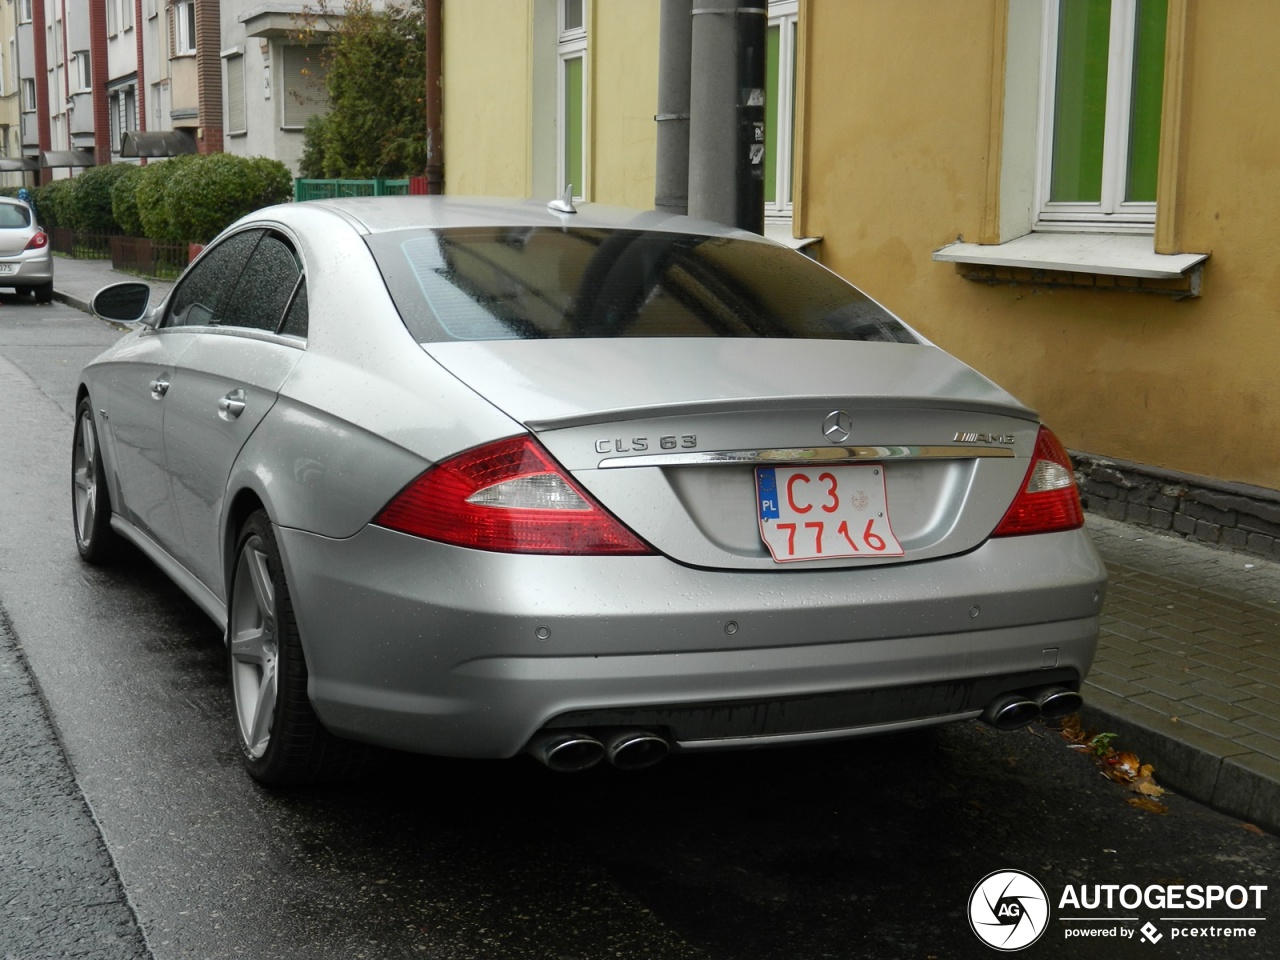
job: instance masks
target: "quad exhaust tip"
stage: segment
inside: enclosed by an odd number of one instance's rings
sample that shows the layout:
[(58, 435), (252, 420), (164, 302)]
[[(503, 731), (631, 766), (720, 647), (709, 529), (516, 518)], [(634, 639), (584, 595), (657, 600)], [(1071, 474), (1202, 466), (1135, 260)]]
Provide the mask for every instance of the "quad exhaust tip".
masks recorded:
[(982, 720), (992, 726), (1002, 730), (1013, 730), (1018, 729), (1032, 722), (1041, 715), (1041, 709), (1037, 702), (1020, 693), (1004, 694), (990, 702), (981, 716)]
[(1059, 719), (1076, 712), (1080, 709), (1083, 703), (1083, 698), (1079, 693), (1064, 687), (1052, 687), (1039, 692), (1036, 697), (1041, 716), (1047, 719)]
[(605, 748), (599, 740), (588, 734), (575, 732), (539, 734), (525, 750), (549, 768), (558, 772), (578, 772), (594, 766), (604, 758)]
[(670, 745), (664, 737), (653, 731), (637, 729), (633, 730), (617, 730), (599, 734), (582, 731), (553, 731), (540, 733), (530, 742), (525, 751), (556, 772), (578, 772), (594, 766), (604, 760), (620, 770), (640, 770), (655, 765), (664, 759), (670, 751)]
[(1083, 697), (1077, 692), (1063, 686), (1053, 686), (1027, 693), (1008, 693), (996, 698), (989, 703), (981, 715), (983, 721), (1001, 730), (1013, 730), (1024, 726), (1039, 718), (1054, 720), (1060, 719), (1078, 711), (1083, 704)]
[(605, 756), (613, 766), (625, 770), (641, 770), (659, 763), (666, 757), (670, 749), (669, 745), (663, 737), (649, 731), (635, 730), (616, 732), (605, 739)]

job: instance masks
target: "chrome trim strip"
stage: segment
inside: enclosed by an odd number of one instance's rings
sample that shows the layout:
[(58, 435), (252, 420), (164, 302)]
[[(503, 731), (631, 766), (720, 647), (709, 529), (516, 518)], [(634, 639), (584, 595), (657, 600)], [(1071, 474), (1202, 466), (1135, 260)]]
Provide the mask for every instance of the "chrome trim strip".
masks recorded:
[(1010, 458), (1016, 456), (1012, 448), (985, 446), (955, 445), (914, 445), (910, 446), (838, 446), (811, 448), (788, 448), (753, 450), (690, 452), (607, 458), (599, 462), (598, 468), (645, 467), (787, 463), (848, 463), (889, 460)]

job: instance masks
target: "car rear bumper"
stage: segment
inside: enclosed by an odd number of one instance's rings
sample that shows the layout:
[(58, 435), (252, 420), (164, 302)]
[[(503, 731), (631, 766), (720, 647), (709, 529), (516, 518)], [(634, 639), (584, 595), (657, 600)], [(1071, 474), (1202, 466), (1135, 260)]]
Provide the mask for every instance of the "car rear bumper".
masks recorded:
[(53, 257), (46, 249), (40, 255), (21, 257), (0, 257), (0, 287), (27, 287), (49, 282), (53, 280)]
[(519, 752), (540, 729), (585, 723), (656, 725), (684, 748), (739, 745), (850, 734), (976, 716), (992, 695), (1051, 684), (1078, 687), (1094, 657), (1106, 571), (1083, 531), (991, 541), (970, 554), (924, 563), (825, 571), (724, 572), (686, 568), (659, 556), (599, 558), (513, 556), (455, 548), (370, 526), (349, 539), (335, 540), (285, 528), (278, 531), (311, 675), (310, 695), (321, 720), (335, 733), (408, 750), (452, 756), (503, 757)]

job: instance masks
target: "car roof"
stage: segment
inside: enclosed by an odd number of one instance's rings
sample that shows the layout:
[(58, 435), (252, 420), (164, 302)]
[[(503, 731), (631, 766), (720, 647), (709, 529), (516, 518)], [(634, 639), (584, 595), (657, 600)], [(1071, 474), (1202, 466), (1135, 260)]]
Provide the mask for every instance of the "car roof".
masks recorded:
[[(304, 201), (287, 207), (323, 208), (347, 220), (363, 232), (378, 233), (404, 230), (467, 227), (539, 227), (643, 230), (741, 238), (766, 242), (759, 235), (713, 222), (651, 210), (640, 210), (584, 202), (576, 203), (577, 213), (565, 213), (552, 210), (545, 201), (487, 197), (441, 196), (387, 196), (342, 198)], [(286, 219), (288, 215), (278, 207), (259, 211), (263, 215), (277, 214)]]

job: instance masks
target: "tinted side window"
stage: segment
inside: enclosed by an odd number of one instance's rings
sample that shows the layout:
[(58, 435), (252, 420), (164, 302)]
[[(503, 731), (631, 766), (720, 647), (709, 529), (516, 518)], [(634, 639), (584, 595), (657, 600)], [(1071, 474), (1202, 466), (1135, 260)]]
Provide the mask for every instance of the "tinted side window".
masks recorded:
[(306, 286), (304, 277), (298, 286), (294, 300), (289, 309), (280, 332), (287, 335), (292, 335), (305, 338), (308, 334), (308, 307)]
[(206, 325), (217, 322), (219, 301), (233, 285), (247, 258), (262, 234), (262, 230), (249, 230), (232, 235), (207, 252), (197, 265), (189, 271), (175, 292), (163, 327)]
[(251, 254), (241, 274), (234, 290), (218, 310), (218, 322), (223, 325), (263, 330), (275, 332), (279, 327), (301, 274), (299, 263), (291, 245), (282, 236), (269, 233), (263, 236)]

